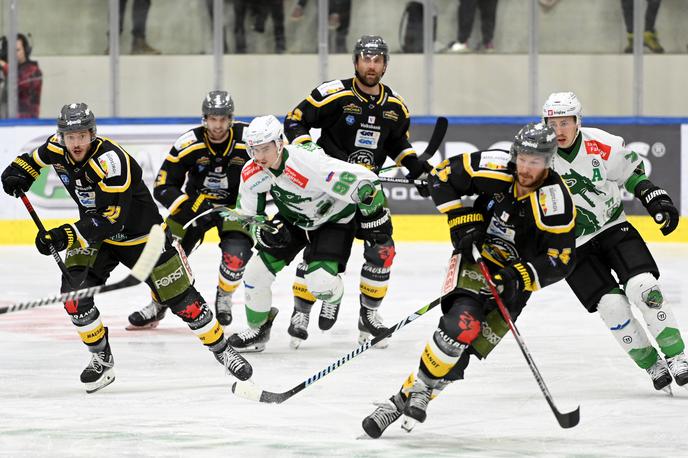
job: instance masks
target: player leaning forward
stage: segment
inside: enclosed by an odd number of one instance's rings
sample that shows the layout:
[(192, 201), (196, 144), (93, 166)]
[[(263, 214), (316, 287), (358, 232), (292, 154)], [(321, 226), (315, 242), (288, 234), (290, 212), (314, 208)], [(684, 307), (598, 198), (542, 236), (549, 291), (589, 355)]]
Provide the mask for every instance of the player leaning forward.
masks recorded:
[(329, 157), (316, 143), (284, 145), (282, 124), (272, 115), (256, 118), (248, 125), (244, 138), (252, 160), (243, 168), (236, 209), (238, 213), (247, 216), (264, 215), (266, 195), (271, 194), (279, 212), (269, 223), (276, 233), (254, 226), (255, 242), (259, 253), (249, 261), (244, 276), (248, 330), (230, 336), (229, 341), (238, 349), (257, 351), (264, 349), (277, 308), (271, 308), (271, 286), (277, 273), (305, 247), (304, 260), (307, 264), (305, 276), (306, 286), (316, 299), (338, 304), (344, 293), (340, 273), (344, 271), (349, 257), (356, 226), (354, 220), (357, 209), (361, 212), (359, 234), (366, 238), (391, 234), (392, 227), (388, 210), (384, 206), (384, 197), (376, 175), (366, 168)]
[[(688, 384), (688, 362), (683, 352), (685, 346), (680, 334), (674, 313), (665, 300), (658, 282), (659, 270), (646, 244), (639, 233), (626, 219), (621, 200), (620, 185), (636, 196), (655, 219), (660, 221), (662, 234), (667, 235), (676, 229), (679, 220), (678, 213), (667, 193), (648, 180), (644, 171), (642, 159), (638, 154), (626, 148), (622, 138), (596, 128), (581, 127), (581, 105), (574, 93), (552, 93), (543, 107), (543, 120), (556, 130), (558, 146), (553, 167), (569, 185), (577, 208), (576, 228), (577, 264), (566, 281), (586, 309), (592, 313), (597, 310), (615, 338), (636, 364), (650, 374), (655, 388), (659, 390), (670, 386), (673, 377), (678, 385)], [(649, 330), (666, 358), (666, 363), (650, 341), (644, 328), (631, 312), (630, 304), (634, 304), (641, 312)]]
[[(74, 103), (63, 107), (57, 121), (57, 133), (32, 152), (18, 156), (2, 174), (3, 190), (11, 195), (27, 191), (43, 167), (52, 166), (78, 207), (80, 220), (36, 234), (36, 246), (41, 254), (50, 255), (50, 244), (60, 251), (67, 249), (65, 263), (72, 278), (83, 279), (82, 287), (102, 285), (120, 262), (131, 268), (141, 254), (151, 227), (163, 221), (143, 180), (141, 167), (121, 146), (109, 139), (96, 135), (96, 119), (85, 103)], [(232, 374), (243, 380), (250, 378), (252, 369), (248, 362), (228, 345), (221, 327), (204, 300), (191, 283), (182, 258), (168, 241), (147, 283), (162, 303), (183, 320), (201, 341)], [(84, 343), (92, 355), (90, 363), (80, 375), (88, 393), (95, 391), (114, 381), (114, 359), (109, 345), (108, 330), (103, 324), (93, 297), (65, 302), (65, 308)], [(70, 291), (69, 280), (63, 276), (61, 291)]]

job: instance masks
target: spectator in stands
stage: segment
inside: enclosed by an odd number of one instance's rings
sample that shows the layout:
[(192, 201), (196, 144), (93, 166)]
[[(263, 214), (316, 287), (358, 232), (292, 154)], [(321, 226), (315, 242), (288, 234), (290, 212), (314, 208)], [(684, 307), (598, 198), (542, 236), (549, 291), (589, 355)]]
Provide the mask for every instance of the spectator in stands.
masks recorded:
[[(214, 1), (212, 0), (206, 0), (207, 7), (210, 18), (211, 26), (211, 30), (214, 23), (214, 9), (213, 5)], [(226, 39), (226, 35), (225, 30), (223, 25), (222, 37), (223, 45), (223, 51), (226, 55), (229, 51)], [(224, 4), (225, 12), (231, 0), (224, 0)], [(232, 3), (236, 4), (240, 3), (239, 0), (236, 0)]]
[(448, 51), (458, 53), (471, 52), (467, 43), (472, 31), (476, 10), (480, 8), (480, 14), (482, 38), (482, 49), (486, 52), (494, 52), (493, 40), (496, 18), (497, 0), (460, 0), (458, 11), (458, 40), (449, 45)]
[[(40, 109), (40, 104), (42, 85), (42, 73), (37, 62), (30, 59), (32, 49), (30, 41), (25, 34), (18, 33), (16, 43), (16, 52), (18, 68), (18, 76), (17, 80), (18, 86), (18, 118), (38, 118)], [(7, 78), (8, 72), (8, 63), (4, 60), (0, 60), (0, 65), (4, 77)]]
[[(660, 45), (655, 28), (655, 23), (661, 0), (647, 0), (647, 5), (645, 13), (645, 19), (643, 39), (644, 46), (654, 53), (664, 53), (664, 48)], [(627, 45), (623, 52), (627, 53), (633, 53), (633, 0), (621, 0), (622, 9), (627, 32)]]
[[(132, 10), (132, 43), (131, 54), (139, 54), (158, 55), (162, 52), (149, 45), (146, 39), (146, 26), (148, 14), (151, 4), (151, 0), (134, 0)], [(124, 16), (126, 9), (127, 0), (119, 0), (119, 35), (123, 32)], [(105, 53), (109, 54), (109, 44)]]
[(255, 14), (254, 30), (259, 33), (263, 33), (265, 29), (265, 23), (269, 14), (272, 18), (275, 41), (275, 49), (276, 53), (281, 54), (285, 52), (286, 48), (284, 2), (283, 0), (253, 0), (252, 2)]
[[(346, 41), (349, 29), (351, 13), (351, 0), (330, 0), (329, 5), (329, 24), (330, 28), (335, 30), (335, 36), (334, 53), (349, 53)], [(302, 19), (306, 5), (309, 0), (299, 0), (292, 11), (291, 16), (292, 20), (298, 20)]]

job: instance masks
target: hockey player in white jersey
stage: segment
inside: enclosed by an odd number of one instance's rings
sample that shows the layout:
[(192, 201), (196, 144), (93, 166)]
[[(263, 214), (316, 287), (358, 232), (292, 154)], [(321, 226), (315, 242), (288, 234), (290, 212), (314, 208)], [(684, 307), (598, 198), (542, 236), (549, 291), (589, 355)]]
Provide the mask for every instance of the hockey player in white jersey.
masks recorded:
[(344, 292), (340, 273), (344, 271), (349, 257), (356, 227), (353, 218), (358, 209), (362, 215), (359, 230), (370, 236), (377, 235), (391, 236), (392, 228), (389, 212), (384, 205), (384, 196), (376, 175), (364, 167), (328, 157), (316, 143), (284, 145), (282, 124), (273, 115), (255, 118), (246, 129), (244, 137), (251, 160), (243, 168), (239, 188), (236, 211), (243, 216), (265, 216), (266, 195), (271, 195), (279, 212), (271, 219), (264, 219), (274, 230), (266, 230), (266, 226), (253, 226), (252, 231), (258, 252), (247, 265), (244, 277), (248, 329), (233, 335), (229, 339), (238, 351), (262, 351), (269, 338), (271, 326), (278, 309), (272, 306), (271, 286), (277, 273), (291, 261), (305, 247), (304, 259), (308, 266), (304, 280), (309, 291), (318, 299), (339, 305)]
[[(639, 233), (626, 219), (621, 199), (621, 186), (636, 196), (659, 224), (661, 232), (666, 236), (676, 229), (679, 221), (678, 212), (666, 191), (653, 184), (645, 175), (641, 156), (626, 147), (622, 138), (596, 128), (581, 127), (581, 104), (573, 92), (552, 93), (543, 106), (543, 119), (557, 134), (558, 149), (553, 167), (564, 178), (572, 193), (577, 208), (576, 227), (577, 264), (566, 280), (574, 293), (589, 312), (597, 312), (624, 350), (638, 366), (648, 372), (656, 389), (669, 391), (672, 378), (680, 386), (688, 384), (688, 361), (684, 353), (685, 346), (672, 309), (666, 302), (658, 282), (659, 270), (646, 244)], [(664, 357), (658, 353), (640, 322), (631, 313), (631, 303), (637, 307)]]

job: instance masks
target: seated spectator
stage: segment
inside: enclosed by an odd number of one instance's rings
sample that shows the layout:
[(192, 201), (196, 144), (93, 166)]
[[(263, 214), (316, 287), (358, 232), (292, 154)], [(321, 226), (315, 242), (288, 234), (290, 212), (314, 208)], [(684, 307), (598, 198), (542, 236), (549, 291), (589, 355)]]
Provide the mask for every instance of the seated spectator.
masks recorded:
[(470, 52), (470, 49), (467, 43), (472, 31), (476, 10), (480, 8), (480, 14), (482, 38), (482, 49), (486, 52), (494, 52), (493, 40), (496, 18), (497, 0), (460, 0), (458, 12), (458, 40), (449, 45), (448, 51), (457, 53)]
[[(18, 107), (17, 118), (38, 118), (39, 116), (42, 85), (42, 73), (37, 62), (30, 59), (32, 48), (30, 43), (26, 35), (18, 33), (16, 43), (16, 52), (18, 68), (18, 76), (17, 80), (18, 88)], [(9, 68), (8, 62), (0, 59), (0, 65), (3, 75), (7, 79)]]
[[(661, 0), (647, 0), (647, 5), (645, 13), (643, 41), (645, 47), (654, 53), (663, 53), (664, 49), (659, 43), (657, 34), (655, 28), (655, 23)], [(633, 53), (633, 0), (621, 0), (622, 9), (627, 33), (627, 45), (623, 52), (627, 53)]]

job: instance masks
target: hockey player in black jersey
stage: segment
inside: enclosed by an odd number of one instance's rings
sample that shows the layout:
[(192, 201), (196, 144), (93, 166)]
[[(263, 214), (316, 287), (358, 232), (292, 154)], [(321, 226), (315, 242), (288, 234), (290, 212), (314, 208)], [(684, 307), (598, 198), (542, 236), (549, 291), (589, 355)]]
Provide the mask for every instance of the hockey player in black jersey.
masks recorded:
[[(162, 165), (155, 182), (154, 197), (170, 211), (166, 222), (186, 253), (190, 254), (196, 244), (201, 242), (205, 233), (214, 227), (218, 229), (222, 256), (215, 302), (216, 317), (223, 326), (228, 326), (232, 320), (231, 306), (233, 294), (241, 282), (246, 264), (251, 256), (252, 241), (250, 235), (240, 223), (226, 220), (210, 215), (198, 219), (186, 231), (182, 227), (196, 216), (217, 205), (234, 207), (237, 197), (240, 174), (243, 166), (249, 158), (242, 138), (246, 123), (233, 121), (234, 103), (227, 91), (210, 91), (202, 102), (203, 125), (186, 132), (177, 139)], [(153, 294), (152, 302), (129, 316), (130, 329), (153, 327), (164, 317), (166, 309)]]
[[(95, 116), (85, 103), (72, 103), (63, 107), (57, 121), (57, 133), (32, 152), (20, 155), (4, 171), (1, 178), (4, 191), (10, 195), (27, 191), (43, 167), (52, 166), (80, 211), (78, 221), (38, 233), (35, 240), (38, 251), (44, 255), (51, 255), (51, 245), (58, 251), (66, 250), (65, 263), (71, 278), (62, 277), (62, 292), (70, 291), (70, 282), (81, 282), (79, 288), (104, 284), (119, 262), (131, 268), (140, 255), (152, 225), (161, 223), (162, 219), (148, 190), (141, 178), (142, 172), (137, 162), (119, 145), (108, 138), (97, 136)], [(192, 277), (180, 255), (168, 241), (152, 273), (146, 282), (160, 300), (185, 322), (201, 341), (232, 374), (243, 380), (250, 378), (252, 369), (248, 362), (227, 343), (223, 330), (204, 300), (192, 284)], [(80, 376), (89, 393), (100, 389), (114, 381), (114, 361), (109, 342), (108, 333), (92, 297), (66, 302), (64, 306), (84, 343), (93, 356)]]
[[(509, 329), (489, 292), (485, 281), (471, 254), (473, 244), (479, 248), (500, 291), (500, 295), (514, 320), (518, 317), (532, 292), (563, 279), (572, 270), (575, 244), (574, 222), (575, 210), (571, 194), (560, 176), (550, 168), (557, 147), (555, 131), (541, 123), (531, 124), (522, 128), (516, 136), (510, 154), (491, 150), (456, 156), (441, 163), (432, 172), (430, 179), (432, 197), (439, 211), (448, 216), (449, 229), (457, 264), (456, 287), (442, 298), (442, 316), (437, 327), (422, 353), (418, 372), (409, 376), (400, 390), (363, 420), (362, 426), (369, 436), (378, 438), (387, 426), (404, 414), (407, 418), (403, 425), (409, 431), (415, 422), (425, 421), (428, 402), (452, 381), (462, 379), (471, 355), (481, 359), (487, 356)], [(473, 207), (463, 207), (461, 197), (478, 195)]]
[[(328, 81), (315, 88), (310, 95), (288, 114), (285, 121), (285, 134), (290, 142), (302, 143), (312, 141), (309, 128), (321, 128), (321, 135), (317, 142), (328, 155), (344, 161), (360, 164), (378, 173), (388, 157), (408, 170), (408, 178), (415, 179), (432, 168), (425, 162), (420, 162), (409, 141), (410, 116), (404, 100), (387, 85), (380, 83), (389, 62), (388, 46), (381, 37), (364, 35), (357, 41), (353, 53), (355, 76), (349, 79)], [(386, 331), (377, 313), (386, 292), (395, 251), (394, 243), (391, 237), (381, 237), (373, 240), (364, 240), (364, 263), (361, 270), (359, 328), (361, 332), (359, 341)], [(293, 286), (295, 305), (289, 329), (295, 347), (300, 341), (306, 339), (309, 314), (315, 299), (305, 286), (303, 262), (297, 267), (297, 277)], [(323, 302), (319, 319), (319, 327), (323, 330), (331, 329), (336, 320), (340, 304)]]

